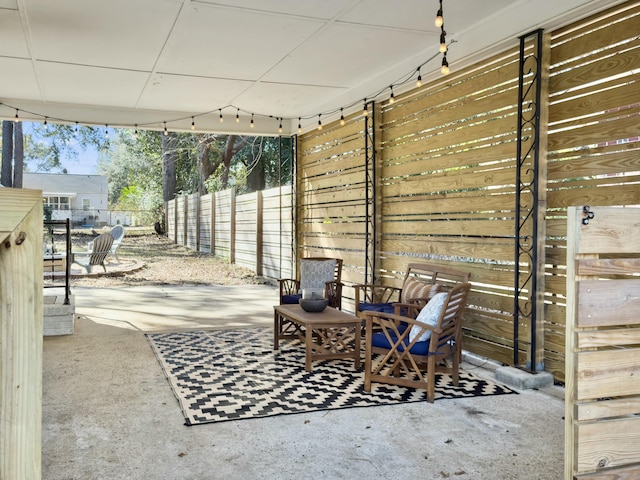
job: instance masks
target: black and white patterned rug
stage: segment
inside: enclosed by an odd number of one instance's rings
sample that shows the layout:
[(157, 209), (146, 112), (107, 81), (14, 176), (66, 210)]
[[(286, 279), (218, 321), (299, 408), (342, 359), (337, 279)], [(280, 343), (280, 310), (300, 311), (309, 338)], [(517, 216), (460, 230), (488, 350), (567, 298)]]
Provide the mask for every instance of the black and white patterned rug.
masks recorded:
[[(371, 393), (363, 390), (364, 373), (362, 367), (356, 372), (353, 360), (315, 361), (311, 372), (305, 371), (305, 352), (302, 343), (295, 341), (281, 341), (279, 351), (273, 352), (273, 331), (267, 327), (258, 329), (203, 331), (146, 335), (178, 400), (188, 425), (344, 408), (374, 406), (425, 401), (425, 391), (402, 387), (373, 383)], [(459, 387), (452, 386), (448, 375), (437, 375), (436, 399), (516, 393), (505, 387), (461, 371)]]

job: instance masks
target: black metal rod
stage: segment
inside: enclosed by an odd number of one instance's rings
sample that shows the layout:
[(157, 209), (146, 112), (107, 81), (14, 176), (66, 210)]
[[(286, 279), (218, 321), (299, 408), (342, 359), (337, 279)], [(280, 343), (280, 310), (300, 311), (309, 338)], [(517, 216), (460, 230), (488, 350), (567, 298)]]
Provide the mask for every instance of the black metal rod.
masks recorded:
[[(520, 49), (518, 87), (518, 115), (516, 156), (518, 163), (516, 171), (515, 234), (514, 300), (514, 349), (513, 353), (514, 365), (519, 366), (519, 319), (523, 313), (520, 307), (520, 297), (526, 285), (529, 285), (528, 298), (530, 309), (528, 313), (530, 332), (529, 370), (535, 371), (537, 367), (537, 338), (536, 334), (537, 328), (538, 260), (538, 212), (540, 141), (540, 115), (542, 72), (542, 29), (535, 31), (520, 37)], [(536, 35), (536, 50), (534, 57), (536, 61), (534, 77), (525, 90), (524, 81), (526, 64), (529, 58), (525, 56), (525, 48), (526, 38)], [(524, 103), (533, 89), (535, 97), (533, 102), (534, 114), (532, 118), (524, 118)], [(529, 274), (525, 282), (520, 282), (521, 273), (520, 260), (524, 252), (529, 259)], [(522, 170), (526, 168), (526, 159), (533, 157), (532, 166), (528, 168), (533, 174), (525, 190), (523, 185)], [(525, 153), (523, 153), (523, 132), (525, 123), (529, 125), (532, 130), (531, 144)], [(523, 220), (521, 197), (526, 189), (532, 197), (530, 207)], [(531, 238), (526, 235), (526, 224), (531, 224)], [(523, 248), (523, 238), (529, 238), (529, 248)]]

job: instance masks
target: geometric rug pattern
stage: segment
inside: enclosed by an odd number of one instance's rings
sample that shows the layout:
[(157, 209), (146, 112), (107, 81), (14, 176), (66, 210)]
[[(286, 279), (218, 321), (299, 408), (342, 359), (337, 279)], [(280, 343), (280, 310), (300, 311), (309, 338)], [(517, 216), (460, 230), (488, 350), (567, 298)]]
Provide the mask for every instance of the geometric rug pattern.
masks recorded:
[[(353, 360), (314, 361), (311, 372), (305, 371), (305, 353), (303, 344), (296, 340), (281, 341), (279, 351), (273, 351), (273, 331), (269, 328), (203, 331), (175, 333), (145, 334), (179, 403), (188, 426), (207, 423), (354, 407), (363, 407), (425, 401), (425, 390), (373, 383), (371, 393), (363, 390), (364, 375), (362, 366), (355, 371)], [(475, 376), (460, 370), (459, 387), (454, 387), (449, 376), (445, 374), (437, 375), (436, 400), (441, 399), (516, 393), (506, 387)]]

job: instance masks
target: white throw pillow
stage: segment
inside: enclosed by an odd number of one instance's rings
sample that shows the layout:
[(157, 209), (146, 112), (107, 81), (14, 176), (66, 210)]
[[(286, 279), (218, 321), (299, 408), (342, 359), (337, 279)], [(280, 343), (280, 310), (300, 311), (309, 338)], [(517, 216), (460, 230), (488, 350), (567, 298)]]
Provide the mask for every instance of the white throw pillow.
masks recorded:
[(302, 259), (300, 266), (300, 289), (321, 289), (323, 293), (327, 282), (335, 280), (335, 271), (337, 263), (335, 259), (327, 260), (318, 260)]
[[(437, 324), (446, 299), (448, 294), (446, 292), (442, 292), (436, 294), (425, 306), (420, 312), (416, 320), (431, 326), (436, 326)], [(409, 333), (409, 341), (412, 341), (417, 335), (420, 330), (419, 326), (413, 325)], [(426, 341), (430, 339), (432, 331), (427, 330), (419, 337), (418, 341)]]

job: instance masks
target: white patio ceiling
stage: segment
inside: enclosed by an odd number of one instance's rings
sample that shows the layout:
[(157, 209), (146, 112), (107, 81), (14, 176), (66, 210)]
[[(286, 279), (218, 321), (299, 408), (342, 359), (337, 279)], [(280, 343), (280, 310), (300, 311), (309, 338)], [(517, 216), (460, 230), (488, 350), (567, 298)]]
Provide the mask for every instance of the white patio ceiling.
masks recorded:
[[(20, 118), (85, 124), (149, 128), (190, 129), (192, 117), (198, 131), (276, 134), (281, 117), (285, 133), (295, 133), (300, 116), (305, 130), (316, 124), (320, 112), (324, 123), (337, 117), (329, 113), (345, 107), (345, 114), (361, 109), (364, 97), (388, 98), (390, 84), (398, 84), (424, 63), (421, 72), (424, 82), (440, 74), (439, 29), (433, 24), (439, 0), (0, 0), (0, 118), (13, 118), (18, 108)], [(621, 2), (606, 0), (443, 0), (445, 25), (450, 48), (448, 58), (452, 71), (518, 42), (518, 37), (537, 28), (551, 29)], [(249, 114), (254, 112), (255, 128), (249, 129)], [(238, 108), (243, 121), (234, 122)], [(221, 109), (226, 122), (218, 122)], [(413, 80), (403, 88), (414, 87)]]

